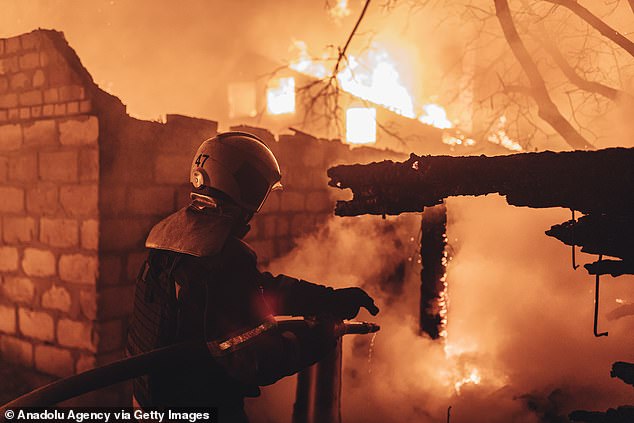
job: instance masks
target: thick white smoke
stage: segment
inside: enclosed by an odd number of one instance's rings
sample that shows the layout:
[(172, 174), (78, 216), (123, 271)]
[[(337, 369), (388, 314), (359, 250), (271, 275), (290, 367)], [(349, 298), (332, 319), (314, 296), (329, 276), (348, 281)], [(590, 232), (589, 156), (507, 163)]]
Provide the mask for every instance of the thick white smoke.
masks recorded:
[[(371, 336), (347, 336), (344, 341), (344, 371), (342, 407), (343, 422), (446, 422), (447, 408), (451, 406), (451, 422), (551, 422), (575, 409), (604, 409), (632, 402), (632, 388), (608, 376), (612, 361), (629, 359), (634, 343), (630, 337), (632, 318), (608, 321), (604, 315), (618, 306), (616, 298), (630, 301), (634, 296), (632, 278), (606, 278), (602, 284), (600, 330), (609, 330), (609, 337), (595, 338), (592, 333), (594, 282), (583, 268), (573, 271), (570, 264), (570, 248), (545, 235), (546, 229), (569, 218), (569, 212), (561, 209), (540, 210), (510, 207), (499, 196), (490, 197), (449, 199), (448, 204), (449, 222), (448, 235), (453, 258), (448, 267), (449, 300), (448, 337), (445, 343), (432, 341), (418, 335), (419, 266), (417, 249), (420, 215), (412, 214), (382, 221), (380, 217), (332, 218), (320, 233), (299, 241), (299, 246), (287, 256), (271, 264), (271, 270), (335, 286), (363, 286), (377, 301), (382, 312), (375, 318), (364, 312), (357, 318), (379, 322), (382, 327), (374, 342), (371, 361), (369, 355)], [(295, 384), (290, 378), (264, 391), (263, 397), (248, 402), (253, 422), (290, 421)], [(393, 277), (405, 262), (404, 283), (400, 287)], [(579, 263), (591, 261), (593, 257), (578, 253)]]

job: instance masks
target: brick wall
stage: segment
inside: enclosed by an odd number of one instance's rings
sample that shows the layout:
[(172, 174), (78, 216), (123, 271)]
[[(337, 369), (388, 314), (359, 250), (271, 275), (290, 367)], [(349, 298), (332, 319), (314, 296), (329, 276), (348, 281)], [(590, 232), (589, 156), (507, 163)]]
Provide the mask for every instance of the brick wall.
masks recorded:
[[(98, 88), (60, 32), (40, 30), (0, 42), (0, 358), (56, 376), (64, 376), (121, 358), (133, 302), (134, 279), (145, 256), (144, 241), (152, 225), (188, 203), (188, 173), (195, 150), (202, 141), (217, 134), (217, 122), (169, 114), (165, 123), (144, 121), (129, 117), (122, 102)], [(281, 164), (285, 190), (272, 193), (262, 211), (253, 219), (252, 230), (247, 239), (258, 253), (262, 264), (293, 249), (296, 238), (316, 229), (332, 212), (336, 191), (327, 186), (326, 169), (334, 164), (403, 158), (400, 154), (365, 147), (353, 149), (337, 141), (319, 140), (303, 134), (275, 136), (260, 128), (235, 127), (258, 134), (270, 145)], [(119, 387), (99, 396), (98, 403), (127, 404), (130, 391)]]
[(65, 376), (92, 366), (99, 343), (99, 333), (96, 321), (96, 299), (99, 213), (98, 208), (99, 162), (98, 141), (99, 119), (91, 113), (92, 105), (82, 80), (58, 50), (46, 31), (38, 31), (0, 41), (0, 326), (0, 352), (3, 358), (57, 376)]
[(100, 214), (99, 268), (97, 316), (107, 335), (99, 351), (97, 362), (103, 364), (121, 357), (125, 343), (126, 331), (133, 304), (134, 280), (146, 255), (144, 243), (150, 228), (160, 220), (188, 203), (188, 191), (189, 169), (194, 154), (200, 142), (215, 135), (218, 125), (214, 122), (168, 114), (166, 123), (140, 121), (126, 116), (107, 116), (107, 111), (103, 113), (104, 128), (100, 140), (100, 152), (101, 156), (99, 208)]

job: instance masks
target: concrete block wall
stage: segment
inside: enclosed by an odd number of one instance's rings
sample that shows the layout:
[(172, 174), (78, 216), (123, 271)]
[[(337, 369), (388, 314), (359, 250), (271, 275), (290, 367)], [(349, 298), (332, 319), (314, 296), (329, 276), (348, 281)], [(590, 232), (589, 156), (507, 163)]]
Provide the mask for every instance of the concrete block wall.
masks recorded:
[(100, 141), (100, 188), (99, 203), (100, 219), (98, 300), (97, 313), (100, 323), (108, 328), (108, 343), (99, 350), (98, 363), (103, 364), (121, 357), (125, 343), (127, 327), (132, 310), (135, 278), (148, 253), (143, 244), (153, 224), (189, 203), (189, 169), (195, 152), (200, 142), (217, 134), (217, 122), (168, 114), (166, 123), (141, 121), (122, 115), (108, 116), (109, 110), (105, 110), (102, 115), (105, 122)]
[(56, 376), (66, 376), (92, 366), (100, 343), (96, 318), (96, 295), (98, 262), (99, 216), (98, 204), (99, 158), (98, 146), (99, 120), (92, 112), (91, 100), (79, 77), (60, 53), (45, 31), (36, 31), (21, 36), (0, 40), (0, 353), (4, 359)]

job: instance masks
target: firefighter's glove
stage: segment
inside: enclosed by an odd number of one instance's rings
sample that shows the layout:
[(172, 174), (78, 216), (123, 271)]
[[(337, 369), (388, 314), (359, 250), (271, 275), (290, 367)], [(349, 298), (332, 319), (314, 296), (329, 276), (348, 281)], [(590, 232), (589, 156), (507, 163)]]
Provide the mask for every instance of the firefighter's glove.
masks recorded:
[(373, 315), (377, 315), (379, 311), (372, 298), (361, 288), (354, 287), (352, 288), (348, 288), (338, 289), (333, 292), (333, 296), (329, 307), (331, 315), (342, 320), (349, 320), (356, 317), (361, 307), (365, 308)]

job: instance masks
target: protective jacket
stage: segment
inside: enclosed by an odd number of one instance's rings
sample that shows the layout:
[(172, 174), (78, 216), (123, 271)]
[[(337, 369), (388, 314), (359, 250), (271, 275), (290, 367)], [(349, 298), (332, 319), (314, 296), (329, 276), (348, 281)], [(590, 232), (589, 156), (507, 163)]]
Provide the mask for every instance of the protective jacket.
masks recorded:
[(315, 362), (334, 344), (334, 340), (314, 333), (282, 333), (271, 324), (273, 315), (296, 315), (311, 316), (323, 314), (333, 305), (334, 289), (282, 275), (276, 276), (258, 271), (256, 254), (234, 232), (233, 218), (214, 212), (203, 212), (185, 208), (168, 217), (153, 228), (146, 242), (149, 253), (137, 279), (133, 317), (129, 331), (127, 353), (133, 355), (174, 343), (195, 340), (211, 341), (211, 354), (197, 357), (187, 357), (158, 373), (134, 380), (134, 397), (141, 407), (194, 406), (219, 406), (220, 421), (246, 421), (242, 409), (244, 396), (259, 396), (259, 386), (270, 384)]

